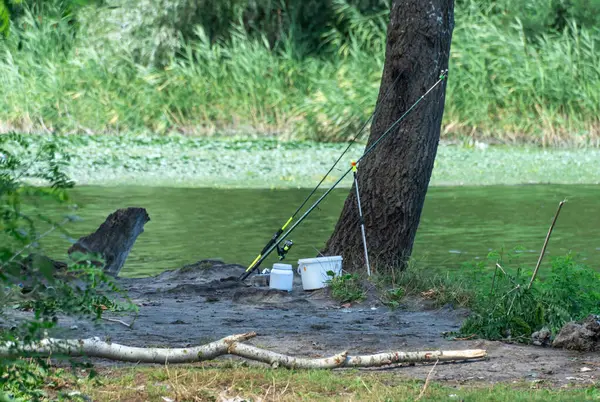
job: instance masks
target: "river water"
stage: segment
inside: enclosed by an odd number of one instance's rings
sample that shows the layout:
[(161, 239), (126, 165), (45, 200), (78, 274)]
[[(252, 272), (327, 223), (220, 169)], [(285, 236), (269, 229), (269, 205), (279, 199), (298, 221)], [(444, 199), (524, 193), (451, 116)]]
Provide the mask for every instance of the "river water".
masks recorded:
[[(96, 229), (111, 212), (119, 208), (137, 206), (146, 208), (151, 218), (134, 246), (122, 272), (123, 276), (146, 276), (207, 258), (219, 258), (231, 263), (249, 264), (272, 235), (286, 220), (308, 193), (307, 189), (278, 190), (138, 187), (107, 187), (81, 186), (72, 191), (73, 200), (78, 206), (77, 214), (82, 220), (68, 225), (71, 236), (75, 239)], [(600, 185), (526, 185), (518, 186), (433, 187), (428, 192), (413, 255), (422, 265), (438, 270), (458, 270), (463, 263), (481, 260), (493, 249), (522, 247), (520, 261), (534, 265), (558, 204), (563, 199), (568, 199), (556, 226), (547, 251), (549, 258), (572, 251), (580, 254), (583, 261), (600, 269)], [(349, 189), (342, 189), (332, 193), (291, 236), (294, 245), (286, 260), (295, 265), (298, 259), (315, 256), (333, 229)], [(51, 256), (63, 258), (70, 243), (57, 233), (43, 242)], [(273, 256), (263, 266), (268, 266), (277, 260)], [(52, 210), (50, 214), (58, 218), (59, 210)]]

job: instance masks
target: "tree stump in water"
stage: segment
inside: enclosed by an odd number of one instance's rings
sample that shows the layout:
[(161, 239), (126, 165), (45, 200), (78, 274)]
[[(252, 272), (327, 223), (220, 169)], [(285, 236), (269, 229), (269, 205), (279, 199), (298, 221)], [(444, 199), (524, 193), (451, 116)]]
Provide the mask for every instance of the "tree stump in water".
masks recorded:
[(117, 277), (131, 249), (137, 238), (144, 230), (144, 225), (150, 220), (149, 216), (144, 208), (131, 207), (118, 210), (108, 216), (104, 223), (93, 233), (87, 236), (81, 237), (68, 251), (69, 255), (77, 252), (86, 253), (97, 253), (101, 255), (105, 263), (104, 268), (105, 272), (115, 277)]

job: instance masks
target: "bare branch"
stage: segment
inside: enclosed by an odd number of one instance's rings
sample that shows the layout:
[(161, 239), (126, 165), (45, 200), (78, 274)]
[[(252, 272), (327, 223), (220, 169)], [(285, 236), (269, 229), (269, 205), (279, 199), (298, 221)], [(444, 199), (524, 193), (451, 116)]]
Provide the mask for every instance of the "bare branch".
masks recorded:
[(48, 338), (33, 344), (26, 345), (10, 342), (0, 346), (0, 357), (12, 357), (28, 353), (46, 356), (57, 354), (72, 356), (83, 356), (130, 362), (167, 364), (188, 363), (210, 360), (229, 354), (269, 364), (275, 367), (306, 369), (330, 369), (342, 367), (375, 367), (397, 363), (411, 362), (456, 361), (487, 358), (486, 350), (440, 351), (394, 352), (360, 356), (349, 356), (344, 352), (325, 358), (307, 358), (290, 356), (262, 349), (251, 345), (239, 343), (257, 336), (254, 332), (229, 336), (208, 344), (189, 348), (148, 348), (127, 346), (103, 341), (98, 338), (74, 340)]
[(545, 254), (546, 248), (558, 217), (560, 213), (562, 207), (566, 201), (565, 199), (559, 203), (559, 205), (545, 239), (541, 252), (528, 287), (530, 289), (537, 275), (540, 265)]

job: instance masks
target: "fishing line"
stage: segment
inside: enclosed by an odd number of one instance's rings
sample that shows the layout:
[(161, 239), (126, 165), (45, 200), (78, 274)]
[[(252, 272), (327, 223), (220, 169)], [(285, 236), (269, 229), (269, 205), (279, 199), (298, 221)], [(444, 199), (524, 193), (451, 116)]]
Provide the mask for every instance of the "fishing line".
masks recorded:
[[(325, 193), (314, 202), (311, 206), (285, 233), (280, 240), (278, 238), (285, 229), (292, 221), (293, 217), (289, 219), (283, 227), (275, 234), (271, 240), (259, 255), (248, 268), (240, 277), (239, 280), (243, 281), (262, 263), (275, 248), (279, 248), (279, 244), (285, 238), (321, 203), (353, 169), (349, 168), (345, 172)], [(372, 152), (372, 151), (383, 139), (387, 137), (398, 124), (430, 93), (442, 82), (447, 78), (447, 69), (441, 72), (437, 81), (415, 102), (397, 119), (391, 125), (373, 144), (368, 147), (356, 162), (357, 164)], [(316, 187), (311, 193), (311, 196), (316, 191)], [(288, 239), (285, 244), (292, 243)], [(319, 184), (319, 185), (324, 181), (324, 177)], [(379, 106), (384, 103), (381, 101)], [(398, 80), (399, 75), (394, 82)], [(388, 91), (393, 87), (393, 84)], [(379, 107), (376, 107), (376, 112)], [(341, 159), (341, 156), (336, 163)]]
[[(286, 222), (272, 237), (267, 243), (259, 254), (246, 270), (246, 272), (250, 272), (257, 268), (264, 259), (261, 259), (268, 249), (275, 244), (277, 247), (278, 243), (275, 243), (279, 237), (294, 219), (301, 210), (312, 197), (350, 148), (358, 139), (370, 121), (374, 120), (375, 115), (379, 112), (383, 102), (391, 92), (392, 89), (400, 78), (400, 73), (388, 88), (381, 102), (378, 103), (374, 111), (361, 127), (358, 132), (348, 144), (346, 148), (339, 156), (331, 167), (291, 216)], [(286, 252), (290, 249), (293, 244), (290, 240), (286, 242), (287, 248), (277, 249), (282, 260)]]
[[(358, 132), (350, 142), (344, 151), (340, 155), (331, 167), (316, 186), (297, 209), (292, 216), (292, 218), (301, 210), (308, 201), (315, 193), (323, 182), (334, 169), (353, 144), (355, 143), (371, 120), (374, 120), (375, 116), (380, 109), (383, 102), (391, 92), (391, 90), (395, 85), (400, 77), (400, 73), (398, 75), (386, 91), (382, 100), (378, 105), (370, 116), (368, 120), (362, 125)], [(339, 168), (335, 170), (341, 171)]]

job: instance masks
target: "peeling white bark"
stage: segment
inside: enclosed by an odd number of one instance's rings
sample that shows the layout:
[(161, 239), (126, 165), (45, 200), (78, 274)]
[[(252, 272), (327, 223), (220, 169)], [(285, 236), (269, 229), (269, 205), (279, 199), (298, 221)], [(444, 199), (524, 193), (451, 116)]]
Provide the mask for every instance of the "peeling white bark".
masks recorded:
[(211, 360), (219, 356), (228, 354), (228, 349), (233, 343), (250, 339), (257, 335), (253, 332), (229, 336), (217, 341), (200, 346), (188, 348), (144, 348), (127, 346), (103, 341), (98, 338), (93, 338), (74, 340), (46, 338), (35, 344), (20, 346), (12, 342), (6, 344), (0, 348), (0, 357), (16, 356), (20, 352), (33, 353), (44, 356), (59, 355), (67, 355), (72, 357), (83, 356), (130, 362), (170, 364), (196, 362), (200, 361)]
[(476, 349), (475, 350), (441, 351), (394, 352), (360, 356), (348, 356), (345, 363), (345, 367), (374, 367), (392, 364), (414, 362), (458, 361), (460, 360), (481, 359), (487, 357), (486, 350)]
[(233, 343), (229, 349), (229, 353), (235, 355), (249, 359), (258, 361), (270, 364), (274, 366), (282, 366), (288, 368), (311, 369), (331, 369), (343, 366), (347, 358), (347, 351), (333, 356), (325, 358), (301, 358), (289, 356), (266, 350), (250, 345), (238, 343)]
[(488, 356), (485, 350), (443, 351), (394, 352), (360, 356), (348, 356), (347, 351), (325, 358), (305, 358), (289, 356), (241, 343), (256, 336), (254, 332), (232, 335), (208, 344), (189, 348), (147, 348), (133, 347), (102, 341), (98, 338), (74, 340), (49, 338), (31, 345), (21, 345), (10, 342), (0, 346), (0, 357), (17, 356), (24, 353), (32, 353), (43, 356), (62, 355), (91, 357), (130, 362), (167, 364), (188, 363), (210, 360), (229, 354), (277, 366), (302, 369), (330, 369), (342, 367), (375, 367), (406, 362), (458, 361), (484, 358)]

